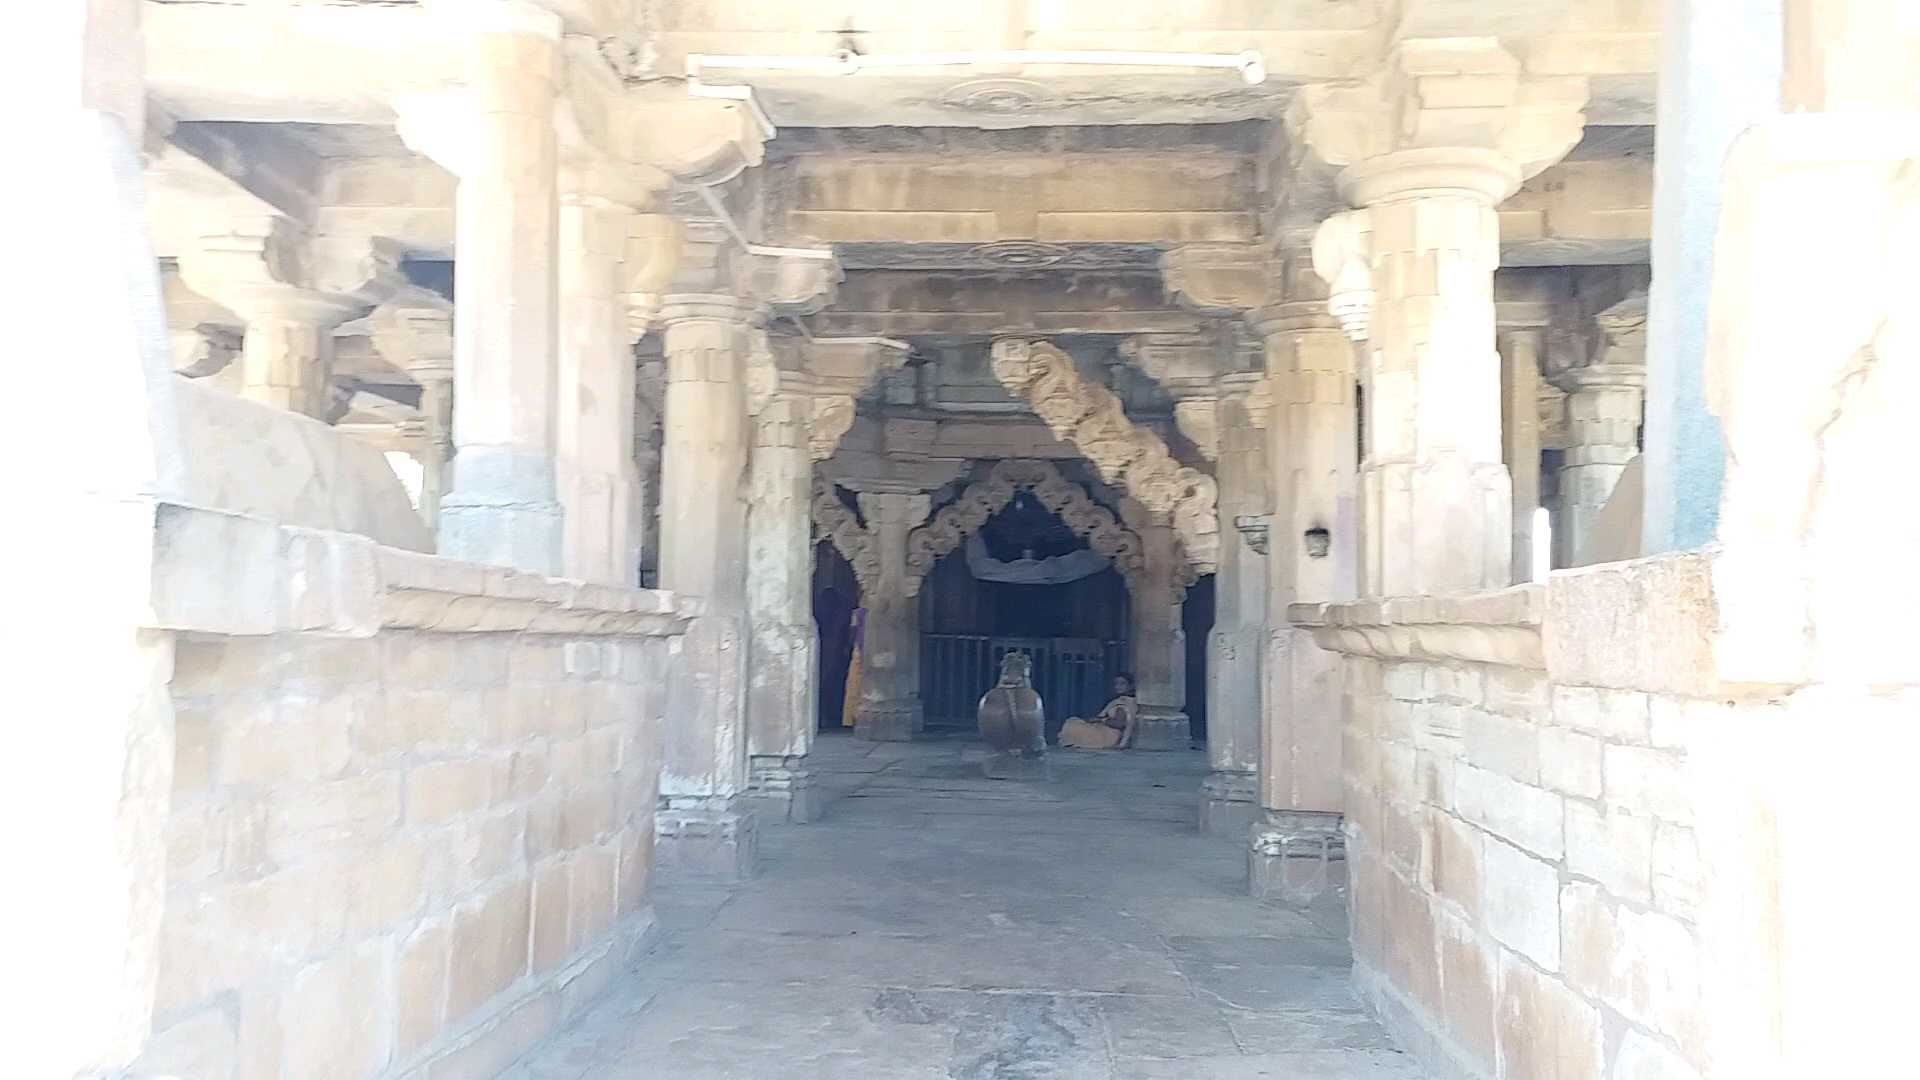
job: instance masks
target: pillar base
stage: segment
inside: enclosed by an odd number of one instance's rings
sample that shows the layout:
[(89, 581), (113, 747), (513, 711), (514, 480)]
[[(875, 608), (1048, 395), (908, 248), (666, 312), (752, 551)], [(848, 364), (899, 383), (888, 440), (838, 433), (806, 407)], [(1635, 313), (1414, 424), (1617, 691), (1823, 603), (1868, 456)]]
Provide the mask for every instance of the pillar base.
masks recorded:
[(1199, 829), (1202, 835), (1231, 839), (1247, 836), (1253, 825), (1261, 819), (1261, 810), (1256, 799), (1257, 778), (1254, 773), (1234, 770), (1214, 770), (1204, 779), (1200, 789), (1199, 816)]
[(555, 494), (554, 462), (548, 457), (464, 446), (459, 453), (454, 489), (443, 496), (439, 508), (437, 552), (453, 558), (558, 576), (562, 572), (563, 512)]
[(1046, 752), (991, 751), (981, 764), (982, 774), (988, 780), (1049, 781), (1054, 778)]
[(817, 819), (818, 791), (813, 775), (804, 767), (805, 757), (765, 757), (752, 759), (747, 798), (755, 816), (770, 823), (781, 822), (804, 824)]
[(753, 876), (757, 855), (755, 815), (732, 799), (675, 799), (673, 804), (656, 812), (655, 867), (665, 876), (680, 879), (743, 881)]
[(862, 703), (856, 711), (854, 735), (858, 738), (870, 741), (914, 741), (924, 734), (924, 705), (917, 699), (905, 702)]
[(1188, 716), (1180, 712), (1151, 712), (1143, 710), (1137, 724), (1132, 746), (1135, 750), (1158, 751), (1185, 750), (1192, 746), (1191, 724)]
[(1341, 814), (1306, 811), (1270, 810), (1249, 831), (1249, 891), (1254, 898), (1295, 906), (1310, 906), (1345, 885), (1345, 853)]

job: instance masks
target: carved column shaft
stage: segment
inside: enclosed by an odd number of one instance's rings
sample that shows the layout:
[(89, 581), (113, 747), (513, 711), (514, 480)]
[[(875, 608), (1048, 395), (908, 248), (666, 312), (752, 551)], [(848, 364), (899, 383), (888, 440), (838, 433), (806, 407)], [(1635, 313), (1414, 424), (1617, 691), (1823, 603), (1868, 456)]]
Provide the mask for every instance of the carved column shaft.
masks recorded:
[(861, 700), (856, 711), (856, 735), (870, 740), (899, 741), (916, 738), (924, 728), (924, 708), (920, 696), (920, 652), (919, 597), (908, 581), (907, 535), (926, 518), (930, 508), (930, 496), (924, 493), (860, 493), (859, 507), (875, 540), (879, 563), (878, 583), (866, 600), (866, 619), (862, 649)]
[(1133, 584), (1130, 602), (1130, 654), (1145, 743), (1141, 748), (1162, 750), (1185, 746), (1190, 737), (1186, 704), (1186, 644), (1182, 621), (1182, 603), (1185, 591), (1179, 535), (1169, 524), (1133, 521), (1143, 546), (1144, 568)]
[(453, 423), (459, 461), (452, 488), (441, 503), (440, 550), (455, 557), (553, 574), (562, 570), (562, 516), (555, 481), (557, 144), (553, 118), (559, 57), (559, 19), (518, 7), (519, 20), (478, 26), (468, 46), (467, 81), (474, 113), (460, 118), (467, 134), (457, 166), (455, 376), (459, 404)]
[(671, 675), (660, 790), (664, 806), (655, 819), (663, 862), (711, 873), (743, 875), (753, 863), (753, 817), (737, 805), (747, 786), (745, 711), (748, 635), (744, 614), (747, 517), (742, 490), (748, 458), (745, 363), (749, 340), (740, 305), (730, 296), (680, 295), (667, 297), (662, 309), (666, 376), (662, 465), (660, 586), (708, 598), (709, 612), (692, 622)]
[(1503, 453), (1512, 483), (1511, 549), (1512, 579), (1515, 583), (1530, 581), (1549, 568), (1533, 565), (1534, 515), (1541, 502), (1541, 435), (1539, 415), (1540, 371), (1540, 332), (1536, 328), (1508, 333), (1502, 359), (1502, 417)]
[[(1291, 625), (1286, 608), (1292, 603), (1349, 599), (1356, 593), (1360, 523), (1355, 499), (1357, 467), (1354, 346), (1318, 300), (1304, 299), (1257, 311), (1254, 322), (1263, 335), (1268, 375), (1272, 383), (1272, 413), (1266, 429), (1272, 515), (1269, 537), (1269, 586), (1266, 598), (1265, 713), (1259, 775), (1260, 801), (1271, 823), (1282, 818), (1296, 826), (1313, 816), (1336, 814), (1344, 807), (1340, 724), (1340, 670), (1337, 657), (1317, 647), (1310, 634)], [(1270, 890), (1266, 874), (1285, 873), (1284, 859), (1255, 857), (1253, 884), (1259, 896)], [(1256, 835), (1256, 855), (1284, 840)], [(1327, 834), (1333, 825), (1321, 819), (1316, 833)]]
[(780, 817), (806, 820), (809, 815), (805, 791), (809, 778), (802, 762), (812, 745), (817, 713), (817, 630), (812, 620), (811, 473), (806, 416), (812, 407), (809, 396), (776, 392), (755, 419), (750, 473), (747, 602), (749, 622), (748, 744), (751, 787), (760, 803)]
[[(1207, 742), (1210, 772), (1202, 788), (1201, 827), (1208, 834), (1242, 836), (1253, 818), (1262, 711), (1261, 661), (1266, 633), (1267, 557), (1231, 526), (1222, 528), (1216, 583), (1215, 621), (1207, 643)], [(1219, 515), (1225, 527), (1239, 519), (1268, 513), (1266, 415), (1255, 416), (1254, 386), (1265, 379), (1264, 373), (1223, 377), (1217, 406)]]
[(1459, 188), (1433, 189), (1420, 173), (1378, 175), (1372, 195), (1370, 265), (1376, 287), (1366, 377), (1368, 445), (1360, 480), (1366, 528), (1362, 577), (1367, 595), (1415, 595), (1506, 586), (1510, 578), (1512, 482), (1501, 459), (1499, 363), (1494, 344), (1493, 272), (1498, 263), (1498, 223), (1493, 207), (1508, 184), (1497, 164), (1468, 153), (1464, 181)]
[(558, 329), (557, 468), (559, 496), (564, 515), (564, 568), (566, 576), (595, 582), (631, 586), (637, 583), (638, 567), (630, 561), (632, 523), (637, 481), (632, 449), (634, 366), (627, 330), (627, 301), (621, 284), (621, 263), (627, 240), (628, 208), (586, 193), (568, 193), (560, 202), (558, 290), (561, 316)]

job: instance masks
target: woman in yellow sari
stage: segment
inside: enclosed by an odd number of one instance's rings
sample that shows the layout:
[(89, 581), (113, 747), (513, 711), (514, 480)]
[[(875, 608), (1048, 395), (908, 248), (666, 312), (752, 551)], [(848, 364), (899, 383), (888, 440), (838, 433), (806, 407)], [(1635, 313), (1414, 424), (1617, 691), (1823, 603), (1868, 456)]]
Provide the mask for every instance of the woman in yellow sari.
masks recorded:
[(1121, 673), (1115, 677), (1112, 686), (1113, 698), (1091, 719), (1071, 718), (1066, 721), (1059, 734), (1059, 745), (1066, 748), (1091, 749), (1130, 749), (1137, 728), (1138, 710), (1131, 674)]

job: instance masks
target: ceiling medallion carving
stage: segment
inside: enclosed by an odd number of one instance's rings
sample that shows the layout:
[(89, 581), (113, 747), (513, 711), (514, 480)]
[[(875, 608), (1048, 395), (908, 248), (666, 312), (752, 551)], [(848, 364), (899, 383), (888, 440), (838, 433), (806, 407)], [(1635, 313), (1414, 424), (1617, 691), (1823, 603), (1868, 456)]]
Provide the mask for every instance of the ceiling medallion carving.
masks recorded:
[(999, 115), (1017, 114), (1052, 104), (1052, 96), (1045, 86), (1031, 81), (1012, 78), (981, 78), (961, 82), (946, 90), (938, 101), (944, 107), (961, 111)]
[(968, 253), (975, 259), (994, 267), (1013, 269), (1034, 269), (1052, 266), (1068, 258), (1072, 253), (1071, 249), (1058, 245), (1022, 240), (1003, 240), (976, 246)]

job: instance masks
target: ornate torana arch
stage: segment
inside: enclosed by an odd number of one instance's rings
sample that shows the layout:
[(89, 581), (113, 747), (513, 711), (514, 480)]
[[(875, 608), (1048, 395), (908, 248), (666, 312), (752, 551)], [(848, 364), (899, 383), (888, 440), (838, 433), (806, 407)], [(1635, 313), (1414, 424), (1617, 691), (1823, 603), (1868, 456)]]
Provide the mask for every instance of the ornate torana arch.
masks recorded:
[(877, 540), (873, 533), (863, 526), (853, 512), (841, 499), (833, 484), (817, 474), (812, 482), (811, 514), (816, 537), (828, 538), (851, 566), (863, 595), (870, 596), (879, 581), (881, 566)]
[(1052, 463), (1040, 460), (1013, 459), (997, 462), (984, 478), (969, 486), (958, 499), (941, 509), (927, 524), (910, 532), (907, 541), (908, 595), (916, 595), (921, 582), (939, 558), (953, 551), (1009, 503), (1018, 491), (1031, 491), (1035, 498), (1113, 565), (1136, 593), (1145, 575), (1145, 549), (1138, 535), (1121, 523), (1112, 512), (1096, 503), (1083, 487), (1065, 478)]
[(1025, 398), (1055, 436), (1076, 447), (1090, 460), (1106, 483), (1120, 485), (1145, 508), (1171, 522), (1195, 573), (1212, 573), (1216, 568), (1219, 544), (1218, 494), (1215, 479), (1174, 459), (1163, 439), (1151, 429), (1136, 425), (1125, 415), (1123, 403), (1108, 389), (1082, 379), (1068, 354), (1044, 341), (1005, 339), (993, 343), (992, 368), (1003, 385)]

